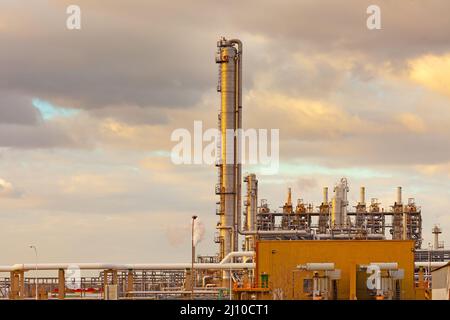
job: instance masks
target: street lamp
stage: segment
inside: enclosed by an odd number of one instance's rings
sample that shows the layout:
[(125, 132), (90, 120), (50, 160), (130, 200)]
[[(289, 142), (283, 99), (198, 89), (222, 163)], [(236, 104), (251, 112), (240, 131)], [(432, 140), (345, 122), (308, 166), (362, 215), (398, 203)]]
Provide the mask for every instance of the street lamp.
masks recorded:
[(194, 229), (195, 221), (197, 218), (196, 214), (195, 216), (194, 214), (192, 217), (192, 231), (191, 235), (192, 245), (192, 251), (191, 270), (191, 283), (192, 289), (191, 298), (193, 301), (194, 297), (194, 287), (195, 283), (194, 272), (194, 268), (195, 252), (194, 233)]
[(30, 245), (29, 248), (34, 249), (35, 255), (35, 292), (36, 300), (38, 300), (38, 276), (37, 272), (38, 268), (38, 255), (36, 246), (32, 245)]

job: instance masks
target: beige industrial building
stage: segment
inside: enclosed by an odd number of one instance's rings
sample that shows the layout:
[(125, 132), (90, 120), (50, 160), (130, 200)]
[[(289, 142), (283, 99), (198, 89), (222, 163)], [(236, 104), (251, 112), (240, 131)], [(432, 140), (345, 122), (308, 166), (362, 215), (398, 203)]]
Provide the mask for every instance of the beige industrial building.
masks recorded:
[(432, 300), (450, 300), (450, 263), (448, 263), (441, 267), (437, 268), (432, 271)]

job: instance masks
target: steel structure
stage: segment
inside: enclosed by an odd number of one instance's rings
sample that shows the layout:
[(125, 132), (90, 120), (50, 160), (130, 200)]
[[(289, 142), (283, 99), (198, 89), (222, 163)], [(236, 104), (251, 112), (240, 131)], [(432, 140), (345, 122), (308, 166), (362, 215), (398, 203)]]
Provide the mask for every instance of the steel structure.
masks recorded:
[[(347, 179), (341, 179), (334, 189), (334, 196), (330, 202), (328, 198), (328, 187), (324, 188), (323, 195), (323, 201), (316, 212), (312, 204), (305, 204), (303, 199), (298, 199), (295, 211), (292, 205), (292, 192), (289, 187), (287, 201), (283, 206), (281, 212), (274, 211), (269, 208), (267, 200), (263, 199), (258, 209), (256, 229), (262, 232), (258, 235), (258, 239), (356, 239), (386, 239), (386, 230), (389, 230), (392, 240), (415, 240), (415, 249), (420, 249), (422, 242), (422, 226), (421, 209), (416, 204), (413, 198), (408, 199), (408, 203), (404, 206), (401, 202), (401, 188), (397, 188), (397, 200), (388, 212), (381, 208), (377, 198), (373, 198), (368, 208), (365, 199), (366, 191), (365, 187), (360, 188), (360, 200), (354, 207), (355, 211), (347, 211), (348, 206), (347, 195), (349, 191)], [(303, 233), (282, 233), (290, 230), (301, 230)], [(264, 233), (271, 230), (273, 233)], [(386, 221), (387, 216), (391, 219)]]

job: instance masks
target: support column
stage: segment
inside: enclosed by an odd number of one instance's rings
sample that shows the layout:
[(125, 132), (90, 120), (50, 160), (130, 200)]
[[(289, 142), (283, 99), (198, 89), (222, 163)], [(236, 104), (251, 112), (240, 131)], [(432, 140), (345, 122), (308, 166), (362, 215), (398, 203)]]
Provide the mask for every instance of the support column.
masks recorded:
[(10, 288), (9, 297), (11, 300), (15, 300), (19, 298), (19, 276), (15, 271), (11, 271), (10, 274)]
[[(103, 298), (106, 299), (107, 296), (109, 301), (109, 299), (117, 299), (115, 298), (111, 298), (107, 292), (109, 287), (108, 280), (108, 275), (111, 274), (111, 285), (115, 285), (116, 287), (118, 286), (118, 277), (117, 270), (109, 269), (108, 270), (104, 270), (104, 294)], [(118, 288), (117, 288), (117, 292), (118, 292)]]
[(109, 270), (104, 270), (103, 273), (103, 278), (104, 276), (103, 283), (103, 297), (105, 300), (107, 292), (106, 294), (107, 289), (108, 281)]
[(118, 283), (118, 277), (117, 270), (111, 270), (112, 276), (112, 283), (113, 285), (117, 285)]
[(25, 295), (25, 280), (24, 271), (19, 271), (20, 287), (20, 299), (24, 299)]
[[(134, 279), (133, 270), (128, 270), (127, 279), (127, 292), (134, 291)], [(127, 297), (133, 297), (133, 294), (131, 293), (127, 293)]]
[(65, 270), (63, 269), (59, 269), (58, 272), (58, 299), (64, 299), (65, 297)]
[(185, 277), (184, 290), (187, 291), (192, 291), (192, 274), (191, 269), (186, 269), (185, 272)]

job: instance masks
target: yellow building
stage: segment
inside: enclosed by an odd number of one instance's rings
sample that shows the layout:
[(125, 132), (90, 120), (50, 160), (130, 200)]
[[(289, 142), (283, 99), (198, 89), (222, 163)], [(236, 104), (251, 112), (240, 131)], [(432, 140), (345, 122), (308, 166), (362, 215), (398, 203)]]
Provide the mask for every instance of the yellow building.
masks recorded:
[(297, 241), (259, 241), (256, 245), (256, 268), (255, 273), (259, 287), (268, 285), (271, 291), (259, 296), (264, 299), (410, 299), (415, 299), (414, 270), (414, 241), (407, 240), (299, 240)]

